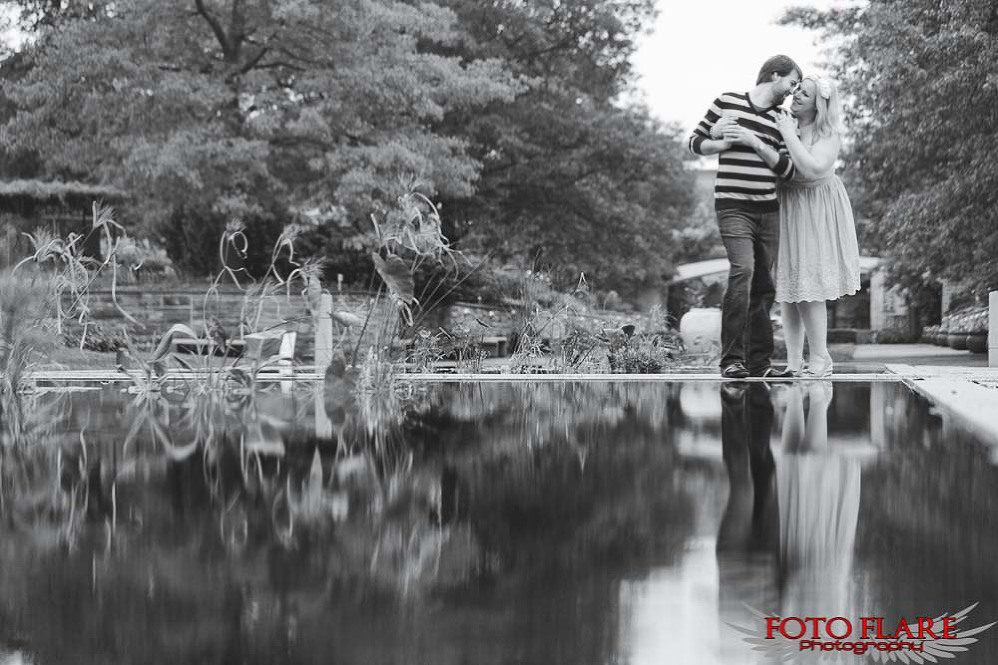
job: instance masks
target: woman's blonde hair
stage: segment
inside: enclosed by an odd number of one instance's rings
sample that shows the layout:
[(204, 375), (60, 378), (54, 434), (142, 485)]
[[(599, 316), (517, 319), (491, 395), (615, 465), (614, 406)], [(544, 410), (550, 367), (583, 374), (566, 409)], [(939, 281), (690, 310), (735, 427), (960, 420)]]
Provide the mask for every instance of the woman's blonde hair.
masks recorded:
[(843, 115), (837, 86), (831, 79), (809, 75), (801, 81), (810, 80), (815, 83), (816, 88), (815, 105), (816, 110), (814, 140), (842, 134), (844, 130), (842, 119)]

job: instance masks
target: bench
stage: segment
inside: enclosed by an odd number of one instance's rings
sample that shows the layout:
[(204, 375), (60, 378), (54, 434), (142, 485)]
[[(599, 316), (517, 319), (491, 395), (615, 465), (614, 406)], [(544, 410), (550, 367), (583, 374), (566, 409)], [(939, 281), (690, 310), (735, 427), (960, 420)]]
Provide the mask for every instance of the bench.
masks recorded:
[(171, 341), (172, 352), (199, 355), (207, 355), (210, 348), (213, 352), (213, 355), (217, 356), (236, 357), (241, 357), (244, 351), (245, 343), (240, 340), (228, 340), (226, 347), (213, 346), (214, 341), (203, 338), (176, 338)]
[(171, 344), (173, 352), (206, 355), (210, 348), (216, 356), (246, 358), (254, 362), (267, 362), (276, 361), (280, 364), (289, 366), (293, 360), (298, 332), (274, 330), (244, 335), (243, 340), (228, 340), (225, 347), (218, 347), (210, 339), (183, 337), (173, 339)]
[(282, 366), (290, 366), (293, 361), (297, 339), (297, 331), (290, 331), (274, 330), (244, 335), (245, 347), (244, 356), (255, 362), (271, 362), (275, 361)]

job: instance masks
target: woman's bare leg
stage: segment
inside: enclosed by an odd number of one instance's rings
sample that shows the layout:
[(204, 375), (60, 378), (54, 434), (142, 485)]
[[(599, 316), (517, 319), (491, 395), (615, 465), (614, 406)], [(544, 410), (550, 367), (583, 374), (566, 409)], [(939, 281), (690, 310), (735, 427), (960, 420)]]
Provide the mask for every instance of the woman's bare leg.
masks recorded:
[(810, 301), (797, 303), (799, 312), (803, 322), (809, 347), (809, 366), (811, 370), (818, 374), (822, 373), (822, 368), (830, 367), (832, 360), (827, 348), (827, 310), (825, 301)]
[(803, 364), (803, 351), (805, 335), (804, 323), (798, 308), (799, 303), (784, 302), (780, 304), (781, 308), (781, 315), (787, 352), (787, 368), (796, 372), (801, 372)]

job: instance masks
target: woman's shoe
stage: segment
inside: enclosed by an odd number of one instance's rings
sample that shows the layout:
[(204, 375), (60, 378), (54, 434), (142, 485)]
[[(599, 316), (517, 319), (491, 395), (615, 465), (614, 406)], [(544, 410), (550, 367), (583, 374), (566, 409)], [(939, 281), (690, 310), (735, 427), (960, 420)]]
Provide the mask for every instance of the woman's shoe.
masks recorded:
[(770, 366), (758, 371), (752, 372), (750, 376), (771, 380), (787, 380), (799, 377), (799, 372), (793, 370), (789, 368), (780, 369)]
[(833, 370), (833, 362), (831, 356), (829, 355), (819, 359), (820, 363), (813, 361), (809, 362), (809, 366), (807, 371), (807, 375), (812, 378), (824, 379), (832, 376)]
[(807, 376), (807, 367), (803, 358), (798, 358), (794, 363), (788, 358), (786, 369), (791, 372), (794, 378), (799, 378)]

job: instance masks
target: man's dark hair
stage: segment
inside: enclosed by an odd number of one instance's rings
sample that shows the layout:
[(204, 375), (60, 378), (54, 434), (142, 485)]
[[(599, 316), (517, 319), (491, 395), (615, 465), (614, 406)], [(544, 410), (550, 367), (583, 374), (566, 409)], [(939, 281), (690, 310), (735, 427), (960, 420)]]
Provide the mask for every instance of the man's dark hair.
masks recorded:
[(760, 84), (771, 80), (771, 75), (775, 72), (781, 77), (785, 76), (795, 70), (801, 78), (803, 76), (802, 71), (795, 61), (788, 56), (784, 55), (775, 55), (765, 61), (760, 70), (757, 79), (756, 84)]

